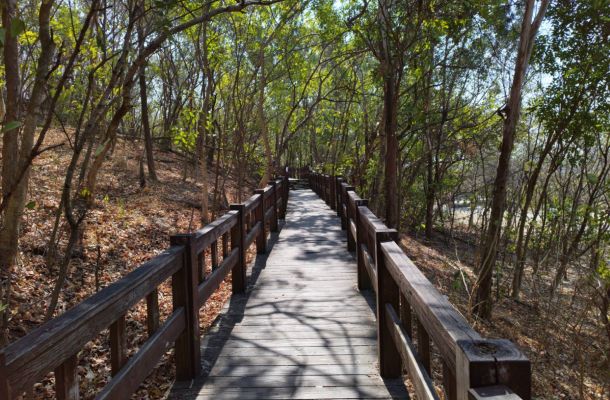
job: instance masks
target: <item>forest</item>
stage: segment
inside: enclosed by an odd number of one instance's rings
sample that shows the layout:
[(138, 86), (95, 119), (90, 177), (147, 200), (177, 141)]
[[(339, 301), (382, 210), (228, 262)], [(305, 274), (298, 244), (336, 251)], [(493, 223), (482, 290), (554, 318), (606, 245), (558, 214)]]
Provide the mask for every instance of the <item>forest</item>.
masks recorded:
[[(2, 0), (0, 38), (1, 201), (0, 206), (0, 349), (112, 283), (169, 245), (169, 234), (198, 230), (290, 167), (345, 177), (387, 226), (398, 230), (404, 251), (475, 328), (491, 336), (511, 338), (532, 360), (534, 398), (610, 399), (610, 2), (606, 0), (375, 0)], [(80, 365), (81, 391), (90, 399), (109, 377), (107, 340), (102, 337), (85, 347)], [(160, 366), (133, 398), (164, 398), (174, 378), (170, 367)], [(222, 287), (211, 306), (201, 310), (209, 324), (228, 298)], [(31, 398), (54, 398), (50, 376), (35, 387)], [(134, 309), (134, 332), (146, 330)], [(171, 298), (160, 295), (161, 308), (171, 308)]]

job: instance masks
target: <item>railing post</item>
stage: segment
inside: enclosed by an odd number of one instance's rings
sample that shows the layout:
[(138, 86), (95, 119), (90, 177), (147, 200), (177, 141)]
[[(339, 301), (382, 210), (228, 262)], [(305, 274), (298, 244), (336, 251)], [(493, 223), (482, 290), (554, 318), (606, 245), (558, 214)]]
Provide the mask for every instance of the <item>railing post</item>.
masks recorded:
[(282, 198), (283, 199), (282, 203), (282, 207), (281, 211), (280, 216), (281, 219), (285, 219), (286, 214), (287, 210), (288, 201), (289, 193), (289, 182), (288, 177), (284, 176), (283, 178), (282, 187), (283, 191)]
[(328, 204), (328, 175), (324, 174), (323, 176), (322, 174), (322, 197), (327, 206)]
[(323, 199), (322, 185), (322, 181), (323, 177), (321, 174), (317, 174), (317, 194)]
[(442, 364), (443, 386), (445, 394), (445, 398), (448, 400), (457, 400), (457, 391), (456, 378), (455, 374), (451, 369), (447, 363), (443, 359)]
[(395, 310), (399, 310), (399, 288), (387, 269), (381, 247), (381, 243), (396, 240), (398, 233), (394, 230), (375, 231), (375, 261), (377, 272), (377, 305), (377, 321), (378, 353), (381, 378), (397, 378), (401, 376), (402, 368), (400, 354), (394, 342), (388, 326), (386, 312), (386, 304), (390, 304)]
[[(363, 200), (356, 201), (356, 214), (355, 218), (356, 228), (356, 244), (357, 266), (357, 274), (358, 290), (365, 290), (372, 288), (370, 277), (366, 268), (362, 248), (363, 243), (366, 243), (366, 235), (367, 233), (364, 228), (361, 217), (360, 207), (368, 206), (368, 200)], [(368, 249), (370, 253), (374, 250)]]
[(275, 180), (271, 182), (272, 189), (272, 196), (271, 196), (273, 201), (272, 214), (270, 224), (270, 231), (272, 232), (276, 232), (279, 230), (278, 223), (277, 200), (277, 183)]
[(515, 345), (506, 339), (483, 339), (481, 340), (458, 341), (456, 355), (456, 373), (457, 399), (462, 400), (468, 400), (470, 391), (478, 388), (482, 389), (486, 387), (503, 385), (525, 400), (531, 400), (531, 364), (525, 355), (517, 349)]
[(330, 189), (329, 199), (330, 207), (332, 210), (336, 210), (336, 199), (335, 188), (336, 177), (332, 174), (329, 178), (328, 184)]
[(77, 355), (73, 355), (64, 361), (60, 366), (55, 369), (56, 391), (55, 395), (58, 400), (78, 400), (80, 397), (79, 388), (78, 359)]
[[(346, 231), (347, 227), (347, 211), (346, 196), (346, 192), (345, 188), (347, 187), (347, 184), (343, 185), (344, 184), (341, 184), (339, 192), (339, 196), (340, 198), (338, 207), (340, 211), (341, 225), (341, 229)], [(344, 208), (345, 205), (345, 210)]]
[(150, 294), (146, 296), (147, 310), (147, 330), (149, 337), (153, 335), (159, 328), (159, 310), (158, 289), (154, 289)]
[(176, 379), (180, 381), (193, 379), (200, 374), (200, 343), (198, 299), (198, 279), (197, 256), (194, 244), (194, 234), (182, 234), (169, 237), (171, 245), (182, 245), (185, 249), (183, 255), (183, 267), (172, 276), (172, 287), (173, 309), (184, 308), (186, 317), (186, 329), (178, 338), (175, 343), (176, 375)]
[(125, 314), (122, 314), (110, 327), (110, 338), (111, 360), (111, 375), (114, 376), (119, 373), (120, 369), (123, 367), (127, 360), (127, 346), (126, 323)]
[(338, 217), (341, 217), (341, 182), (343, 181), (342, 177), (338, 176), (335, 179), (334, 183), (335, 189), (334, 191), (335, 195), (334, 201), (336, 207), (335, 207), (337, 214)]
[(6, 365), (6, 361), (4, 352), (0, 352), (0, 398), (5, 399), (10, 399), (11, 397), (10, 393), (9, 380), (8, 371)]
[(355, 216), (352, 211), (348, 193), (350, 191), (354, 191), (354, 186), (347, 186), (345, 189), (345, 194), (346, 214), (347, 212), (346, 219), (347, 245), (348, 251), (356, 251), (356, 238), (352, 235), (351, 228), (351, 220), (353, 219), (355, 223)]
[(265, 214), (264, 193), (264, 189), (257, 189), (253, 192), (260, 196), (259, 204), (255, 210), (255, 215), (256, 223), (261, 222), (261, 230), (259, 234), (256, 239), (257, 253), (260, 254), (265, 254), (267, 245), (266, 228)]
[(417, 351), (420, 357), (420, 361), (428, 373), (431, 376), (431, 360), (430, 343), (430, 339), (429, 335), (419, 318), (416, 318), (417, 334)]
[(229, 209), (238, 211), (237, 219), (238, 218), (237, 224), (231, 229), (231, 249), (238, 249), (239, 253), (239, 257), (238, 261), (232, 270), (232, 289), (233, 293), (244, 293), (246, 290), (247, 277), (246, 272), (246, 258), (245, 237), (245, 204), (231, 204)]

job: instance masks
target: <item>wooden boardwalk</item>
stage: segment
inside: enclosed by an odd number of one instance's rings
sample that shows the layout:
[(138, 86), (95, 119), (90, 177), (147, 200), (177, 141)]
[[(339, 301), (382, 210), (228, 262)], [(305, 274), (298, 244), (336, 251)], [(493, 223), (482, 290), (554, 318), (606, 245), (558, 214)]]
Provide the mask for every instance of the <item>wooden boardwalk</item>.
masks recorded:
[(273, 234), (269, 243), (270, 253), (265, 256), (259, 256), (250, 273), (250, 286), (246, 295), (234, 295), (213, 327), (204, 337), (201, 348), (203, 376), (192, 382), (176, 384), (171, 395), (173, 399), (300, 399), (408, 398), (402, 379), (382, 380), (379, 376), (377, 357), (377, 338), (372, 294), (362, 293), (357, 290), (356, 261), (346, 248), (345, 232), (341, 230), (339, 218), (315, 193), (308, 189), (291, 191), (286, 221), (279, 234)]
[[(0, 350), (0, 399), (20, 399), (51, 372), (55, 372), (55, 397), (59, 400), (80, 399), (80, 351), (109, 327), (111, 378), (96, 395), (97, 400), (127, 399), (135, 393), (171, 347), (175, 350), (169, 361), (175, 369), (176, 383), (169, 394), (172, 399), (352, 399), (409, 398), (402, 377), (409, 376), (409, 390), (420, 400), (439, 400), (435, 383), (443, 386), (445, 399), (531, 400), (531, 361), (509, 340), (483, 338), (418, 269), (397, 243), (398, 233), (384, 224), (342, 177), (319, 174), (306, 168), (299, 173), (313, 189), (290, 188), (289, 176), (277, 178), (242, 203), (231, 205), (229, 211), (195, 232), (172, 235), (169, 247), (124, 277)], [(230, 300), (208, 332), (200, 332), (200, 313), (228, 275), (232, 275)], [(136, 349), (128, 338), (132, 321), (129, 310), (145, 301), (148, 337)], [(161, 320), (159, 303), (160, 285), (172, 285), (172, 312)], [(246, 250), (255, 244), (258, 255), (251, 268), (246, 264)], [(360, 291), (356, 288), (372, 288), (375, 292)], [(357, 251), (357, 261), (347, 250)], [(339, 210), (340, 220), (330, 208)]]

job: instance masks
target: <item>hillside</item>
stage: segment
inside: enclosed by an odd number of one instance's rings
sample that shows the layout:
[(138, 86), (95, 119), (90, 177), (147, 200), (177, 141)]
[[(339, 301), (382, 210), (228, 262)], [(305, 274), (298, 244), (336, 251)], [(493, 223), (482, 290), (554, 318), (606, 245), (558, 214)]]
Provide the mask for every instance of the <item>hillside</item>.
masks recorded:
[[(137, 146), (119, 141), (100, 177), (99, 197), (86, 219), (82, 248), (71, 260), (70, 272), (56, 311), (58, 315), (96, 292), (96, 287), (102, 288), (119, 279), (169, 246), (169, 235), (188, 232), (199, 227), (200, 210), (192, 206), (198, 203), (200, 188), (191, 178), (184, 180), (184, 159), (172, 152), (155, 152), (159, 182), (148, 182), (146, 187), (140, 188)], [(45, 312), (58, 271), (47, 264), (47, 248), (60, 198), (63, 173), (69, 161), (70, 151), (62, 131), (53, 131), (49, 141), (50, 145), (62, 145), (47, 152), (37, 159), (33, 167), (29, 205), (25, 213), (20, 249), (19, 266), (16, 270), (11, 308), (15, 310), (10, 319), (10, 337), (12, 341), (25, 335), (44, 321)], [(92, 398), (97, 390), (104, 385), (110, 374), (108, 335), (107, 330), (80, 353), (79, 373), (83, 398)], [(133, 398), (163, 399), (173, 379), (172, 363), (167, 363), (157, 369)], [(128, 316), (129, 346), (133, 353), (146, 337), (145, 303), (133, 309)], [(230, 287), (224, 284), (200, 312), (203, 331), (212, 322), (230, 294)], [(171, 288), (166, 284), (162, 288), (159, 298), (162, 320), (171, 310)], [(36, 386), (34, 398), (54, 398), (53, 378), (49, 377), (43, 383)], [(226, 183), (227, 197), (233, 202), (233, 182), (229, 176)], [(65, 221), (60, 228), (59, 251), (65, 243)], [(173, 357), (170, 351), (165, 357)]]

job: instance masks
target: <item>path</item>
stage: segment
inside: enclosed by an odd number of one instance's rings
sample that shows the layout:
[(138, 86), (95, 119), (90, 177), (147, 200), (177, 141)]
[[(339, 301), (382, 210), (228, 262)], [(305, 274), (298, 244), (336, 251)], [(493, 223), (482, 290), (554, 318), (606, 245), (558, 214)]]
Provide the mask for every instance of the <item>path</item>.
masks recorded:
[(210, 332), (206, 334), (201, 348), (204, 376), (187, 385), (176, 386), (171, 394), (173, 399), (303, 399), (408, 398), (404, 386), (400, 380), (383, 381), (378, 375), (374, 305), (370, 294), (361, 294), (356, 287), (356, 262), (346, 249), (345, 232), (341, 230), (338, 216), (309, 189), (291, 191), (286, 221), (279, 235), (273, 235), (269, 244), (271, 250), (268, 256), (259, 256), (250, 276), (251, 287), (247, 295), (233, 297)]

